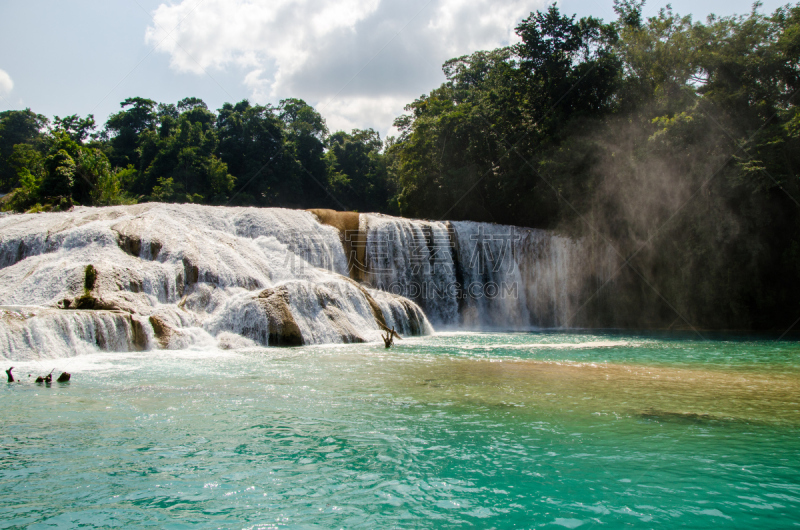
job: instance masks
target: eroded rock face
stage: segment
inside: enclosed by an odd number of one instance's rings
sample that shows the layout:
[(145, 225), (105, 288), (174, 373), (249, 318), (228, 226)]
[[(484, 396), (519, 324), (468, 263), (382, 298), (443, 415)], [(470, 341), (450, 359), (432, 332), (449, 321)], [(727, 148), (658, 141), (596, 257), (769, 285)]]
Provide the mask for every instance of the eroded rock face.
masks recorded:
[(357, 212), (343, 212), (327, 209), (311, 209), (310, 212), (314, 214), (321, 223), (337, 229), (347, 260), (349, 277), (357, 281), (363, 281), (366, 273), (366, 234), (361, 226), (361, 215)]
[[(163, 244), (159, 239), (152, 234), (144, 235), (148, 232), (147, 225), (140, 219), (129, 220), (121, 221), (111, 226), (111, 229), (116, 235), (119, 247), (128, 254), (135, 257), (140, 257), (153, 260), (157, 258)], [(143, 248), (150, 251), (142, 253)]]
[(384, 328), (381, 308), (376, 303), (377, 319), (361, 287), (351, 281), (331, 280), (319, 283), (300, 281), (288, 282), (276, 287), (264, 289), (259, 292), (231, 302), (215, 313), (215, 317), (208, 325), (214, 334), (229, 332), (239, 334), (263, 345), (280, 346), (333, 342), (346, 343), (357, 343), (372, 340)]
[(289, 294), (287, 289), (279, 287), (272, 289), (265, 289), (256, 296), (258, 303), (265, 313), (267, 321), (266, 328), (251, 328), (244, 335), (264, 345), (277, 346), (298, 346), (303, 344), (302, 333), (293, 316), (288, 301)]
[(162, 348), (168, 348), (170, 343), (170, 339), (173, 333), (173, 329), (161, 318), (157, 316), (150, 316), (148, 320)]
[(128, 316), (131, 327), (131, 350), (138, 351), (146, 350), (148, 345), (148, 340), (147, 333), (142, 323), (132, 316)]

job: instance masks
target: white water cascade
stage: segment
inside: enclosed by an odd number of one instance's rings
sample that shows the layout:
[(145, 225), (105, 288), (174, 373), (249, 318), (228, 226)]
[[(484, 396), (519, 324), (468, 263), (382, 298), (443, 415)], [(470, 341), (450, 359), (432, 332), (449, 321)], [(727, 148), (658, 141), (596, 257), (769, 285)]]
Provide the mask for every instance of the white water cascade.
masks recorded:
[[(322, 224), (309, 212), (279, 209), (235, 208), (147, 203), (142, 205), (99, 208), (78, 207), (68, 212), (0, 216), (0, 355), (9, 359), (38, 359), (68, 356), (98, 350), (122, 351), (153, 348), (226, 347), (379, 341), (382, 326), (394, 327), (402, 334), (423, 334), (433, 331), (420, 308), (408, 300), (359, 285), (348, 277), (348, 266), (337, 229)], [(96, 280), (89, 286), (87, 268), (90, 264), (96, 272)]]
[(364, 214), (361, 223), (367, 240), (365, 280), (373, 287), (409, 298), (421, 306), (435, 325), (465, 329), (528, 329), (536, 327), (568, 327), (577, 325), (580, 309), (592, 290), (612, 276), (618, 265), (611, 247), (604, 247), (598, 256), (584, 240), (575, 240), (543, 230), (474, 222), (433, 222)]
[(440, 324), (452, 324), (457, 322), (459, 306), (455, 291), (456, 279), (455, 255), (447, 223), (404, 219), (374, 214), (362, 214), (360, 229), (366, 233), (365, 280), (373, 288), (409, 298), (421, 306), (430, 320)]
[[(139, 205), (98, 208), (76, 208), (68, 212), (0, 216), (0, 355), (9, 359), (62, 357), (99, 350), (121, 351), (158, 348), (235, 347), (379, 341), (381, 330), (393, 327), (406, 336), (433, 332), (428, 319), (441, 328), (508, 330), (581, 325), (580, 313), (596, 288), (612, 277), (619, 264), (611, 249), (540, 230), (484, 223), (411, 220), (376, 214), (329, 214), (331, 227), (311, 212), (280, 209), (236, 208), (148, 203)], [(357, 239), (344, 227), (348, 219), (359, 226)], [(88, 282), (89, 265), (96, 273), (96, 280)]]

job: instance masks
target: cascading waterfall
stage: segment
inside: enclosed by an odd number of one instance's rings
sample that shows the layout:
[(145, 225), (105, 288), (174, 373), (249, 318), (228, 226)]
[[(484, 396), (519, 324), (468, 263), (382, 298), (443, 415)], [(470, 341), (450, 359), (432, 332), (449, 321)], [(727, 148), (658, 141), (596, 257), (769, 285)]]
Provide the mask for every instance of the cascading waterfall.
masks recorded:
[[(577, 326), (582, 322), (579, 313), (593, 288), (610, 278), (618, 263), (610, 249), (540, 230), (484, 223), (411, 220), (375, 214), (183, 205), (145, 204), (102, 208), (76, 208), (68, 212), (0, 216), (0, 349), (8, 359), (60, 357), (100, 349), (119, 351), (153, 348), (227, 347), (379, 341), (381, 330), (393, 327), (402, 334), (424, 334), (433, 331), (428, 319), (444, 328), (481, 329), (520, 329)], [(87, 280), (88, 265), (97, 272), (96, 282)]]
[(458, 319), (458, 303), (454, 290), (456, 283), (456, 272), (449, 228), (445, 223), (403, 219), (373, 214), (364, 214), (361, 229), (366, 231), (365, 280), (374, 288), (411, 299), (422, 307), (429, 319), (440, 324), (455, 324)]
[(612, 248), (606, 245), (599, 246), (597, 251), (586, 239), (576, 240), (543, 230), (472, 222), (453, 222), (464, 294), (462, 301), (462, 326), (514, 329), (530, 327), (575, 327), (585, 318), (579, 311), (600, 285), (613, 275), (617, 262)]
[(126, 351), (139, 344), (144, 344), (148, 339), (144, 336), (136, 338), (141, 329), (129, 315), (105, 311), (101, 312), (77, 311), (68, 313), (61, 310), (38, 307), (12, 306), (0, 306), (0, 350), (7, 356), (22, 352), (59, 352), (68, 351), (74, 354), (84, 354), (93, 352), (97, 348), (113, 351)]
[(612, 276), (616, 262), (611, 247), (603, 247), (599, 256), (585, 240), (575, 240), (543, 230), (474, 222), (435, 222), (396, 218), (365, 213), (363, 225), (367, 242), (365, 279), (374, 287), (410, 298), (425, 310), (427, 316), (436, 325), (469, 329), (528, 329), (534, 327), (575, 327), (581, 320), (579, 311), (593, 289)]
[(452, 226), (457, 254), (461, 307), (461, 324), (473, 328), (502, 328), (511, 329), (531, 327), (532, 317), (528, 307), (525, 287), (520, 266), (526, 256), (525, 249), (518, 245), (520, 237), (519, 228), (471, 222), (453, 222)]
[[(279, 209), (230, 208), (189, 205), (145, 204), (102, 208), (76, 208), (68, 212), (0, 216), (0, 355), (13, 359), (64, 357), (95, 349), (122, 351), (148, 348), (225, 347), (245, 344), (278, 345), (379, 341), (383, 326), (394, 326), (402, 332), (423, 334), (433, 331), (421, 310), (406, 299), (368, 289), (350, 279), (338, 230), (320, 223), (310, 212)], [(96, 271), (96, 281), (89, 285), (86, 270), (90, 264)]]

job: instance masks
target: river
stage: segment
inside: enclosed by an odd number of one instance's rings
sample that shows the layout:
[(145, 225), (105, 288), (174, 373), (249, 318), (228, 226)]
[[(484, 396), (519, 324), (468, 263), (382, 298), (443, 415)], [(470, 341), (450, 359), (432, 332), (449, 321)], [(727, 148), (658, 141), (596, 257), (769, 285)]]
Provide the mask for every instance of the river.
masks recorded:
[[(795, 342), (747, 336), (570, 331), (544, 331), (523, 333), (442, 333), (399, 340), (391, 351), (378, 344), (313, 345), (291, 348), (251, 347), (223, 350), (208, 344), (175, 351), (97, 352), (71, 357), (13, 362), (20, 383), (0, 387), (3, 420), (0, 435), (0, 528), (154, 527), (161, 528), (654, 528), (787, 528), (800, 520), (800, 346)], [(30, 377), (53, 370), (73, 373), (69, 384), (36, 385)]]

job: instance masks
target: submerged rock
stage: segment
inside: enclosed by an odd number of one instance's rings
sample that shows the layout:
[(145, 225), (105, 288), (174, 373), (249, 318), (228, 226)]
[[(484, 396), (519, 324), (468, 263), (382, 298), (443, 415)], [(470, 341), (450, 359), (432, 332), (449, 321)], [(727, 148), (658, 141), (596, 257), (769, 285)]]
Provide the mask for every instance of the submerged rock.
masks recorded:
[(706, 423), (710, 421), (723, 419), (707, 413), (701, 413), (681, 411), (674, 411), (662, 410), (651, 408), (639, 411), (638, 416), (645, 419), (650, 419), (660, 421), (668, 421), (693, 424), (700, 423)]

